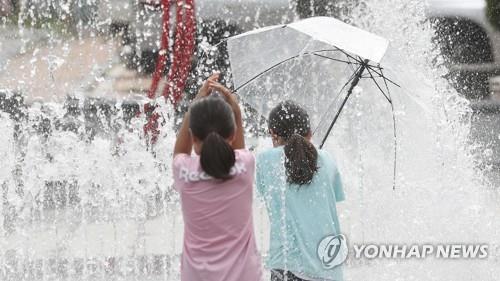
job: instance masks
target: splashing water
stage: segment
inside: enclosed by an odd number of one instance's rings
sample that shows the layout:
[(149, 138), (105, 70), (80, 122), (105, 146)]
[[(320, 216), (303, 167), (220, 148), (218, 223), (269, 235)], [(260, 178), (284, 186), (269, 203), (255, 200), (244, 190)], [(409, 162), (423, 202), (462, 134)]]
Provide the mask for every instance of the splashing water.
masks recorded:
[[(69, 104), (36, 102), (23, 111), (0, 115), (0, 183), (2, 194), (0, 208), (0, 280), (179, 280), (179, 258), (182, 247), (182, 224), (178, 195), (171, 189), (170, 165), (174, 136), (174, 110), (166, 103), (159, 106), (166, 120), (158, 143), (153, 149), (145, 144), (142, 128), (144, 116), (125, 121), (127, 114), (119, 102), (108, 115), (98, 110), (90, 119), (80, 112), (69, 114)], [(472, 152), (474, 141), (469, 135), (471, 111), (467, 102), (441, 78), (447, 71), (439, 62), (441, 57), (432, 42), (433, 31), (424, 14), (424, 4), (419, 1), (367, 0), (359, 3), (346, 18), (349, 22), (391, 40), (391, 50), (385, 59), (394, 72), (404, 73), (402, 83), (411, 93), (394, 93), (398, 132), (396, 189), (392, 190), (393, 182), (392, 165), (393, 149), (392, 118), (389, 106), (369, 88), (360, 83), (335, 129), (326, 148), (335, 154), (344, 180), (347, 200), (339, 205), (343, 231), (351, 243), (418, 244), (490, 243), (490, 257), (485, 260), (394, 260), (380, 259), (356, 261), (351, 259), (345, 270), (346, 280), (413, 280), (494, 280), (500, 273), (498, 246), (500, 242), (500, 225), (495, 215), (499, 212), (497, 192), (486, 185), (476, 167), (476, 157)], [(267, 246), (267, 218), (262, 204), (256, 200), (255, 218), (260, 248), (264, 251)], [(70, 60), (68, 53), (59, 54), (56, 47), (46, 58), (47, 62), (61, 62)], [(265, 148), (269, 141), (260, 139), (258, 150)], [(48, 45), (55, 45), (63, 39), (52, 37)], [(69, 13), (69, 8), (65, 6), (64, 14)], [(19, 98), (9, 93), (11, 99)]]
[(391, 123), (387, 107), (381, 105), (381, 99), (369, 98), (370, 92), (360, 91), (333, 135), (329, 148), (334, 151), (342, 167), (341, 172), (346, 182), (348, 198), (340, 207), (343, 212), (341, 220), (345, 231), (353, 243), (373, 242), (383, 244), (426, 244), (479, 243), (490, 244), (490, 260), (407, 260), (403, 261), (385, 260), (368, 260), (373, 265), (356, 267), (345, 274), (354, 280), (374, 276), (379, 280), (465, 280), (470, 278), (493, 281), (498, 274), (498, 258), (499, 226), (494, 218), (498, 211), (497, 194), (485, 185), (481, 174), (475, 168), (475, 158), (471, 152), (471, 140), (469, 135), (471, 110), (467, 102), (441, 78), (446, 72), (445, 68), (435, 63), (440, 58), (432, 43), (432, 27), (425, 21), (424, 4), (417, 1), (366, 1), (353, 12), (352, 21), (358, 26), (386, 37), (391, 41), (391, 49), (384, 61), (404, 74), (402, 85), (411, 90), (411, 97), (394, 93), (398, 130), (398, 170), (396, 191), (390, 191), (392, 178), (390, 150), (391, 136), (386, 132)]

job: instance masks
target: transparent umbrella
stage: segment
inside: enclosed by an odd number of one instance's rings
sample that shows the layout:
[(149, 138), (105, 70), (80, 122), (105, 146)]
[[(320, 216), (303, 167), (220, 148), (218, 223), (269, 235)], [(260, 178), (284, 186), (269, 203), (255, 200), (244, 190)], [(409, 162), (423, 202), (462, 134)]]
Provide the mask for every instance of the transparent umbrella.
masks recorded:
[(293, 23), (262, 28), (229, 38), (226, 43), (228, 51), (234, 89), (242, 99), (256, 109), (265, 118), (272, 108), (284, 100), (292, 100), (307, 109), (311, 114), (311, 124), (314, 131), (313, 141), (323, 148), (335, 124), (358, 85), (371, 89), (390, 104), (393, 123), (390, 127), (394, 134), (394, 176), (396, 172), (396, 120), (391, 92), (400, 86), (384, 75), (384, 68), (380, 63), (388, 48), (388, 40), (330, 17), (313, 17)]

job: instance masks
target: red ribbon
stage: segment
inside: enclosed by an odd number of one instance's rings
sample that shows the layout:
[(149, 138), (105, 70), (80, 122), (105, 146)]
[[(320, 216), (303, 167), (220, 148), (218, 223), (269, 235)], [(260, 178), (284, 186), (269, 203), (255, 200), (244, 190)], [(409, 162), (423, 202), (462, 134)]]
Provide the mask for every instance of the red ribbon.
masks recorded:
[[(173, 50), (173, 62), (168, 74), (167, 83), (162, 94), (166, 100), (170, 100), (175, 107), (182, 97), (191, 67), (192, 58), (194, 53), (196, 30), (196, 26), (194, 0), (176, 0), (176, 32)], [(148, 99), (154, 99), (166, 64), (168, 51), (169, 27), (170, 18), (171, 0), (162, 0), (163, 15), (161, 45), (158, 59), (155, 71), (153, 75), (151, 87), (148, 93)], [(148, 117), (148, 121), (144, 128), (144, 132), (151, 137), (151, 143), (156, 143), (159, 133), (158, 125), (159, 115), (154, 111), (156, 107), (149, 104), (146, 104), (144, 110)]]

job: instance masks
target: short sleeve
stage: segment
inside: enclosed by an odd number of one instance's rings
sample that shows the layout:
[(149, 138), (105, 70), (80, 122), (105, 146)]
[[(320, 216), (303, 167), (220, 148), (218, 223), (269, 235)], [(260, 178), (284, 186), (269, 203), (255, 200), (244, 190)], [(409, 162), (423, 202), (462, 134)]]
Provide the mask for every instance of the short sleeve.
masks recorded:
[(253, 176), (255, 169), (255, 157), (252, 152), (246, 149), (240, 149), (236, 151), (238, 160), (244, 163), (246, 167), (250, 169), (249, 171), (252, 175)]
[(190, 155), (182, 153), (180, 153), (175, 156), (172, 163), (172, 168), (174, 183), (174, 187), (178, 192), (180, 189), (180, 175), (181, 169), (187, 165), (190, 159)]

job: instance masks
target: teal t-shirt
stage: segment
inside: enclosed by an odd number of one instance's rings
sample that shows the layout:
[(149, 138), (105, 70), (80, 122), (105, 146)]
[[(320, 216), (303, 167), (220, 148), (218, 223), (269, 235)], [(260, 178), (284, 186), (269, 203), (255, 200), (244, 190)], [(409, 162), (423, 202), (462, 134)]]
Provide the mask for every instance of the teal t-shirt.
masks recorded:
[(287, 183), (284, 164), (284, 152), (283, 147), (277, 147), (265, 151), (257, 156), (256, 183), (258, 192), (265, 201), (270, 220), (270, 247), (266, 263), (267, 267), (271, 269), (285, 269), (301, 276), (313, 279), (343, 280), (341, 266), (330, 269), (324, 268), (320, 259), (317, 254), (317, 246), (325, 236), (340, 234), (340, 227), (335, 203), (344, 200), (344, 194), (341, 179), (335, 161), (326, 151), (318, 150), (318, 162), (319, 170), (315, 175), (311, 184), (300, 186)]

